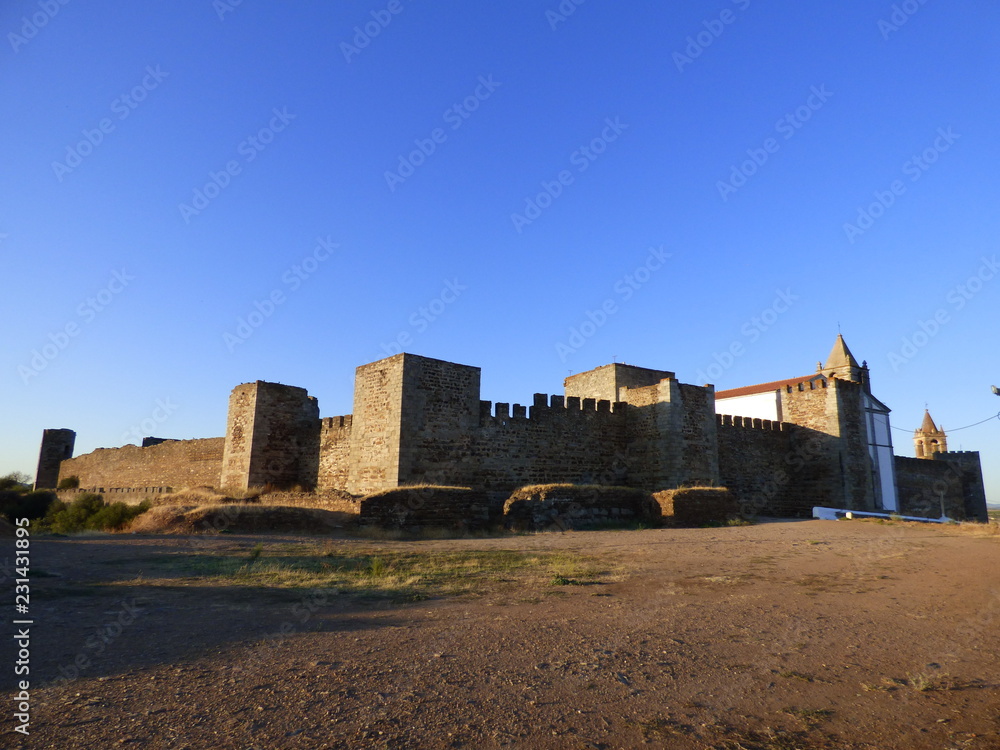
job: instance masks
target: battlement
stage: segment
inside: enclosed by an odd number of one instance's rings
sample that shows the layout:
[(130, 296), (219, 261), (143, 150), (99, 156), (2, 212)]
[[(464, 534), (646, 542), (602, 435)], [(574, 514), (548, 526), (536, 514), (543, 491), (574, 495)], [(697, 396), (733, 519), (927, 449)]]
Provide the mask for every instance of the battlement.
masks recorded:
[(583, 398), (572, 396), (568, 397), (538, 393), (533, 395), (533, 404), (529, 407), (516, 403), (512, 405), (506, 402), (480, 401), (479, 416), (480, 426), (498, 422), (505, 423), (509, 420), (533, 420), (557, 418), (563, 415), (572, 416), (585, 416), (589, 414), (611, 414), (620, 410), (623, 405), (620, 401), (614, 403), (605, 399)]
[(325, 418), (320, 419), (320, 425), (322, 430), (347, 429), (347, 430), (351, 429), (353, 420), (353, 415), (346, 415), (342, 416), (338, 416)]
[(725, 414), (716, 414), (716, 425), (722, 427), (734, 427), (744, 429), (749, 429), (772, 432), (785, 432), (791, 429), (792, 425), (788, 423), (757, 418), (744, 417)]
[(801, 392), (809, 390), (821, 390), (828, 388), (828, 383), (832, 381), (835, 388), (837, 383), (852, 382), (843, 380), (836, 378), (823, 378), (815, 377), (808, 380), (802, 381), (796, 384), (790, 384), (785, 386), (785, 393)]

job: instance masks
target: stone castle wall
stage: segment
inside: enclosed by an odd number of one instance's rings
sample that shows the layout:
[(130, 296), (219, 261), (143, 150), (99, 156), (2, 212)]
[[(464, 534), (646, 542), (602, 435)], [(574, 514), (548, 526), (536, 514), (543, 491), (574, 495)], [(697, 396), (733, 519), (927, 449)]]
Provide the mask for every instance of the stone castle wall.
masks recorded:
[(988, 521), (985, 494), (979, 452), (938, 452), (924, 458), (894, 457), (901, 514), (931, 517), (938, 517), (943, 514), (955, 520)]
[(979, 521), (984, 523), (989, 521), (984, 483), (983, 479), (980, 455), (978, 451), (948, 451), (933, 454), (932, 461), (946, 461), (958, 477), (962, 495), (962, 502), (966, 519)]
[[(82, 487), (106, 488), (208, 485), (234, 489), (263, 485), (364, 495), (404, 485), (433, 484), (506, 492), (528, 485), (565, 483), (626, 486), (652, 492), (687, 486), (728, 486), (746, 515), (809, 516), (814, 505), (865, 510), (876, 510), (864, 409), (866, 390), (860, 383), (820, 377), (780, 389), (781, 422), (715, 415), (715, 388), (679, 383), (670, 372), (615, 364), (565, 379), (567, 396), (535, 394), (531, 406), (480, 401), (480, 368), (403, 353), (356, 369), (353, 415), (320, 419), (318, 403), (305, 389), (260, 381), (237, 386), (231, 393), (226, 437), (196, 441), (168, 441), (142, 448), (103, 449), (61, 463), (58, 477), (79, 475)], [(978, 518), (986, 509), (978, 454), (936, 454), (932, 460), (896, 459), (903, 513), (938, 516), (925, 496), (937, 482), (947, 482), (946, 508), (957, 517)], [(41, 458), (66, 450), (63, 431), (46, 431)]]
[(220, 485), (225, 438), (209, 438), (190, 440), (169, 440), (147, 447), (128, 445), (118, 448), (102, 448), (81, 456), (61, 461), (58, 480), (71, 476), (79, 476), (80, 488), (89, 489), (168, 487), (176, 489), (205, 485), (215, 487)]

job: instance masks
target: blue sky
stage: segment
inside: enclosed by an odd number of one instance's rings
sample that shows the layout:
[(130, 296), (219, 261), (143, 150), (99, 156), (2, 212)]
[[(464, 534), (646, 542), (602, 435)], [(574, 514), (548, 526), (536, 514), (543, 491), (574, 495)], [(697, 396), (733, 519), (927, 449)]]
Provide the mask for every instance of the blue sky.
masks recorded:
[[(0, 250), (6, 274), (0, 378), (0, 471), (34, 471), (41, 430), (57, 426), (77, 430), (77, 453), (133, 442), (141, 434), (183, 438), (223, 435), (229, 390), (257, 378), (307, 387), (326, 417), (350, 412), (354, 367), (402, 350), (483, 367), (483, 399), (529, 403), (533, 392), (560, 392), (564, 376), (616, 360), (675, 371), (683, 382), (714, 382), (719, 389), (810, 373), (829, 351), (839, 327), (856, 356), (869, 362), (875, 393), (892, 408), (895, 427), (918, 427), (925, 403), (946, 430), (983, 420), (1000, 409), (988, 386), (1000, 380), (998, 337), (1000, 160), (997, 29), (1000, 7), (986, 0), (828, 5), (731, 0), (677, 4), (646, 2), (305, 2), (281, 5), (254, 0), (106, 3), (13, 0), (0, 8)], [(1000, 501), (1000, 420), (948, 435), (951, 448), (982, 451), (991, 503)], [(910, 435), (895, 431), (897, 454), (913, 455)]]

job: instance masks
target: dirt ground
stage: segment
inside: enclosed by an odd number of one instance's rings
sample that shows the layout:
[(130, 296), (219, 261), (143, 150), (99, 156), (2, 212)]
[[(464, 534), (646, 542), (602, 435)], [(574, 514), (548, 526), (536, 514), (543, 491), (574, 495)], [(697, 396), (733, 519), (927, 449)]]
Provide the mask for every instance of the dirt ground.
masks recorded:
[[(264, 551), (318, 544), (308, 535), (180, 537), (120, 535), (32, 540), (31, 733), (27, 740), (12, 732), (13, 668), (4, 665), (0, 684), (8, 698), (0, 746), (10, 748), (269, 748), (716, 748), (730, 750), (817, 748), (1000, 749), (1000, 537), (980, 537), (954, 527), (850, 521), (787, 521), (741, 527), (554, 533), (498, 538), (404, 542), (338, 538), (322, 542), (337, 551), (513, 550), (568, 553), (588, 559), (599, 573), (570, 586), (522, 573), (472, 593), (415, 600), (200, 583), (195, 579), (146, 580), (163, 556), (244, 554), (262, 542)], [(7, 637), (0, 656), (10, 666), (17, 658)]]

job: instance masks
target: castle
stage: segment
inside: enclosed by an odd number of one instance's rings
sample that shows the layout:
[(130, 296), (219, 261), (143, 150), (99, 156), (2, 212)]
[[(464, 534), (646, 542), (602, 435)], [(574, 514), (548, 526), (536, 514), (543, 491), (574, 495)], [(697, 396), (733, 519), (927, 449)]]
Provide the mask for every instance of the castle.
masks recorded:
[(189, 440), (144, 439), (142, 446), (129, 445), (72, 457), (75, 434), (72, 430), (44, 430), (35, 487), (54, 487), (66, 477), (77, 476), (81, 487), (123, 495), (202, 485), (239, 489), (262, 485), (364, 494), (415, 483), (464, 486), (501, 492), (532, 484), (557, 483), (621, 485), (652, 491), (688, 486), (724, 486), (736, 495), (744, 515), (809, 516), (814, 506), (986, 521), (986, 501), (978, 452), (947, 452), (945, 438), (928, 414), (915, 438), (918, 459), (893, 454), (888, 408), (872, 394), (867, 363), (858, 363), (839, 334), (828, 359), (809, 375), (717, 392), (712, 385), (681, 384), (672, 372), (614, 363), (565, 378), (563, 395), (535, 394), (531, 406), (480, 401), (480, 368), (404, 353), (356, 368), (353, 414), (321, 419), (317, 400), (302, 388), (260, 381), (239, 385), (231, 392), (225, 437)]

